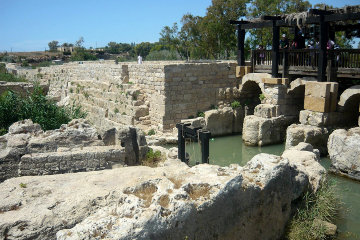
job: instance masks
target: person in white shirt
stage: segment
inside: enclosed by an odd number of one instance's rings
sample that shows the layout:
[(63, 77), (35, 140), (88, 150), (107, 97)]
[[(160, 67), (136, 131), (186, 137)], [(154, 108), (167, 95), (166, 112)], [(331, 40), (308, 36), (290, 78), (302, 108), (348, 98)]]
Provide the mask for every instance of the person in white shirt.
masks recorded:
[(142, 58), (139, 54), (138, 59), (138, 64), (142, 64)]

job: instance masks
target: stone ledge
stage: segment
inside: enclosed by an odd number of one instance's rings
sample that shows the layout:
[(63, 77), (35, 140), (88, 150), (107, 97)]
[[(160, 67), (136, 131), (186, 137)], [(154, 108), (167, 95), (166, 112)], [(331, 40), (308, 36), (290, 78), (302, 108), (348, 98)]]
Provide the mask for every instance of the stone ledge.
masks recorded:
[(288, 85), (289, 83), (289, 79), (287, 78), (262, 78), (262, 83), (267, 84), (277, 85), (281, 84), (284, 85)]

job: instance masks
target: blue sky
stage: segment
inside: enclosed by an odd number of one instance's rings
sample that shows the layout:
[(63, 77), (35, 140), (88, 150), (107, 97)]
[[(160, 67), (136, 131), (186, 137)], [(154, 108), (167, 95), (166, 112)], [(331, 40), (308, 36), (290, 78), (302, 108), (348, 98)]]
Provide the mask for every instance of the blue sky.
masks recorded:
[[(81, 36), (85, 37), (85, 47), (98, 47), (105, 46), (109, 41), (122, 42), (154, 42), (158, 40), (160, 31), (164, 26), (179, 22), (182, 16), (187, 13), (204, 16), (207, 7), (211, 4), (211, 0), (98, 0), (65, 0), (61, 1), (45, 0), (0, 0), (0, 52), (7, 51), (30, 51), (43, 50), (48, 47), (47, 43), (55, 39), (61, 43), (66, 42), (73, 43)], [(360, 4), (360, 0), (327, 0), (326, 3), (337, 7)], [(313, 4), (324, 2), (317, 0), (309, 0)]]

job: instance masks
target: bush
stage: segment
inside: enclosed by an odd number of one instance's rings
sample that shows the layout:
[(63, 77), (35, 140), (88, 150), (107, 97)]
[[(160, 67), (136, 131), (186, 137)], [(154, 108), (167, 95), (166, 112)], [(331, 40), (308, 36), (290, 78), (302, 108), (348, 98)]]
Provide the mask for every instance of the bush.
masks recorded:
[[(68, 123), (71, 119), (78, 118), (83, 118), (87, 115), (82, 110), (80, 106), (76, 106), (73, 102), (72, 106), (66, 107), (58, 107), (54, 101), (47, 100), (40, 87), (36, 86), (33, 92), (26, 97), (21, 97), (17, 94), (11, 91), (6, 91), (0, 98), (0, 129), (6, 129), (13, 123), (25, 119), (30, 119), (34, 122), (40, 124), (43, 130), (57, 129), (63, 124)], [(2, 130), (2, 134), (6, 133)]]
[(148, 166), (151, 167), (156, 167), (159, 162), (163, 160), (162, 155), (160, 151), (155, 151), (154, 153), (153, 149), (149, 148), (149, 149), (146, 155), (146, 159), (144, 161), (143, 159), (142, 165)]
[(205, 113), (203, 112), (198, 111), (197, 116), (198, 117), (205, 117)]
[(232, 109), (234, 109), (240, 107), (240, 102), (238, 101), (233, 101), (231, 104)]
[(72, 54), (71, 59), (73, 61), (88, 61), (97, 60), (97, 57), (94, 55), (88, 52), (83, 49), (79, 50), (75, 51), (76, 52)]
[(264, 94), (261, 93), (259, 96), (260, 101), (262, 101), (266, 98)]
[(1, 63), (0, 66), (0, 81), (11, 82), (27, 82), (27, 80), (26, 79), (22, 77), (18, 77), (12, 74), (6, 72), (6, 68), (5, 64)]
[(163, 50), (159, 50), (161, 51), (152, 51), (146, 56), (146, 60), (150, 61), (153, 60), (177, 60), (181, 59), (177, 52), (175, 51)]
[(323, 239), (327, 239), (325, 232), (326, 231), (325, 227), (320, 225), (314, 224), (314, 220), (318, 220), (330, 222), (334, 221), (338, 213), (339, 208), (341, 204), (339, 198), (336, 194), (336, 187), (334, 182), (325, 181), (322, 186), (315, 194), (311, 193), (304, 194), (303, 204), (304, 204), (298, 211), (291, 221), (288, 227), (287, 239), (292, 240), (304, 240)]
[(152, 129), (148, 131), (147, 135), (152, 136), (150, 135), (155, 135), (156, 133), (154, 129)]

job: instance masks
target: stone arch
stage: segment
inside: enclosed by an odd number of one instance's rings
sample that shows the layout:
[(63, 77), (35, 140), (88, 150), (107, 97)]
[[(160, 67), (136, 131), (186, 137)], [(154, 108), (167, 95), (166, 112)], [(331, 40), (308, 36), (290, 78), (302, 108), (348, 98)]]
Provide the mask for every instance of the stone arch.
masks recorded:
[(338, 103), (338, 110), (345, 113), (350, 115), (351, 122), (352, 124), (350, 125), (357, 125), (358, 121), (360, 108), (360, 85), (356, 85), (347, 89), (342, 93), (340, 97), (340, 101)]
[(293, 105), (292, 110), (295, 112), (292, 114), (296, 115), (302, 110), (304, 109), (305, 86), (305, 82), (307, 81), (304, 81), (300, 78), (298, 78), (296, 79), (290, 83), (290, 85), (287, 91), (287, 95), (289, 96), (287, 100), (287, 102), (289, 105)]
[(239, 88), (239, 98), (240, 102), (246, 106), (246, 110), (245, 115), (252, 115), (256, 106), (261, 103), (259, 96), (260, 94), (265, 93), (264, 89), (264, 85), (261, 81), (262, 78), (266, 78), (270, 76), (271, 77), (269, 74), (257, 73), (250, 73), (252, 74), (247, 74), (243, 77), (242, 82), (242, 83)]

